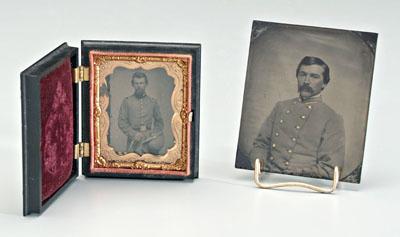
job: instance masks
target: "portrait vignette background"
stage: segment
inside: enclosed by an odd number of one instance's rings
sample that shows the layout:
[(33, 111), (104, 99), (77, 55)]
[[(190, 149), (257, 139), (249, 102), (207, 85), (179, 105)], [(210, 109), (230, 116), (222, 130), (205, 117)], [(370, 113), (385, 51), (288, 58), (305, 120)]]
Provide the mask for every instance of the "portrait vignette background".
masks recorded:
[[(238, 147), (237, 163), (246, 164), (249, 152), (263, 122), (270, 113), (277, 102), (298, 97), (296, 73), (297, 65), (304, 56), (316, 56), (324, 60), (330, 68), (330, 74), (331, 80), (322, 93), (323, 101), (338, 113), (343, 116), (345, 129), (346, 151), (345, 162), (341, 177), (342, 179), (362, 164), (368, 113), (370, 92), (372, 80), (376, 42), (376, 34), (351, 31), (262, 22), (254, 21), (253, 25), (246, 78)], [(359, 181), (361, 174), (359, 170), (355, 181)]]
[(106, 80), (109, 84), (110, 92), (110, 105), (108, 108), (108, 112), (110, 117), (109, 138), (109, 144), (117, 151), (126, 151), (127, 139), (126, 135), (122, 132), (118, 126), (118, 117), (121, 104), (124, 98), (133, 94), (134, 90), (131, 82), (133, 73), (138, 71), (143, 72), (146, 74), (148, 80), (148, 84), (146, 88), (146, 94), (156, 100), (159, 105), (164, 124), (164, 138), (165, 140), (163, 150), (163, 154), (176, 143), (175, 142), (172, 131), (171, 124), (173, 113), (171, 102), (171, 97), (175, 86), (174, 83), (174, 79), (170, 76), (167, 73), (164, 68), (156, 68), (149, 70), (145, 70), (141, 68), (130, 69), (123, 67), (116, 67), (111, 75), (107, 76)]

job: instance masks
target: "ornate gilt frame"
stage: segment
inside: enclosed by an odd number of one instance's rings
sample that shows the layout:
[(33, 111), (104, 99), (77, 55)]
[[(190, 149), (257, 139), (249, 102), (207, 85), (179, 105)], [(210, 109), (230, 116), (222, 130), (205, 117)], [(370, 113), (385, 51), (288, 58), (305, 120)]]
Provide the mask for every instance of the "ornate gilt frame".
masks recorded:
[[(162, 174), (182, 176), (186, 176), (190, 174), (190, 158), (191, 90), (190, 91), (192, 80), (191, 75), (192, 56), (188, 54), (165, 54), (143, 53), (124, 53), (110, 52), (92, 51), (89, 53), (90, 63), (90, 109), (91, 147), (90, 168), (91, 172), (105, 172), (122, 173), (145, 174)], [(120, 66), (132, 69), (141, 67), (146, 70), (160, 67), (165, 69), (168, 75), (174, 78), (174, 82), (175, 86), (171, 98), (171, 104), (174, 112), (171, 122), (172, 131), (174, 136), (175, 142), (174, 146), (168, 150), (165, 155), (144, 154), (141, 156), (135, 153), (130, 153), (122, 155), (118, 155), (111, 146), (109, 146), (107, 137), (109, 130), (109, 116), (106, 110), (109, 104), (109, 98), (108, 94), (100, 95), (100, 89), (103, 85), (107, 86), (106, 76), (112, 73), (114, 68)]]

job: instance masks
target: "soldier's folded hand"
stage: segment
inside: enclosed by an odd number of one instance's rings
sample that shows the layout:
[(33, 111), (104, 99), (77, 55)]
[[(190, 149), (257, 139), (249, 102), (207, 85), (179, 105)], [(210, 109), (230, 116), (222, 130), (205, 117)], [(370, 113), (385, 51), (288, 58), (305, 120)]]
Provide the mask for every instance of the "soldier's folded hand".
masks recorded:
[(145, 137), (143, 133), (139, 132), (137, 133), (136, 133), (133, 139), (135, 141), (141, 141)]

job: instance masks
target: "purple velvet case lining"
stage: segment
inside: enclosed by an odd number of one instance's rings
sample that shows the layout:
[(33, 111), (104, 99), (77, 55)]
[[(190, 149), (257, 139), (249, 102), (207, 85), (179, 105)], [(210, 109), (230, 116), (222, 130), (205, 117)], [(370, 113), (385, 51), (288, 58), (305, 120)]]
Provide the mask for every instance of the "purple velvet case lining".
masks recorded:
[(70, 59), (68, 57), (66, 60), (42, 79), (40, 82), (41, 123), (41, 138), (40, 147), (42, 155), (41, 165), (42, 163), (42, 202), (51, 196), (67, 181), (70, 176), (72, 168), (73, 152), (73, 105), (72, 82), (72, 76)]

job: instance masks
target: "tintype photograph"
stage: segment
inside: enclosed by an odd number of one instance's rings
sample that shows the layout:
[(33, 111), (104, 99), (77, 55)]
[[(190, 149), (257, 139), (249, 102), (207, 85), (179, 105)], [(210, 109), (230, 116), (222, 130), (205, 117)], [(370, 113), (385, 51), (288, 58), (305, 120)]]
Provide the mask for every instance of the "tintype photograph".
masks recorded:
[(254, 169), (255, 159), (261, 160), (262, 170), (268, 172), (327, 179), (332, 179), (334, 167), (338, 166), (341, 173), (340, 181), (360, 183), (369, 105), (377, 39), (377, 34), (364, 32), (254, 21), (252, 29), (243, 103), (240, 129), (235, 168)]
[(192, 56), (188, 54), (146, 53), (123, 53), (90, 51), (92, 77), (91, 86), (91, 135), (92, 139), (91, 172), (158, 174), (181, 176), (187, 176), (190, 172), (191, 159), (190, 155), (191, 121), (191, 84)]

